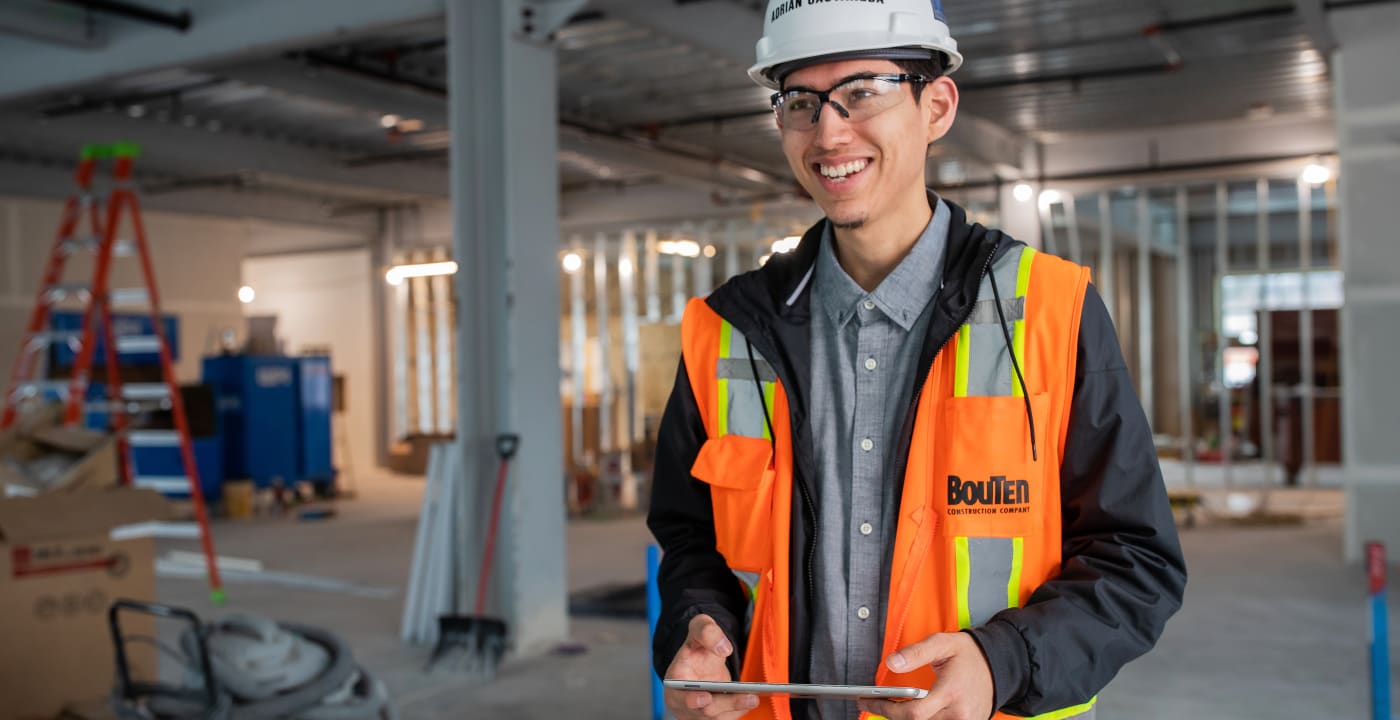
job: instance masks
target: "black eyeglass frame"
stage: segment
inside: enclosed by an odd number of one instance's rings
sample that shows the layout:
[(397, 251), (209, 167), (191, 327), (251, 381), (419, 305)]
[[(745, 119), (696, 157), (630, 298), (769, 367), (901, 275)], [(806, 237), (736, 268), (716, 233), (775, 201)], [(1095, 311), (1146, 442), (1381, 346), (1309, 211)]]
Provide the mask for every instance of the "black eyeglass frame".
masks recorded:
[(864, 74), (846, 78), (824, 91), (799, 86), (774, 92), (770, 97), (770, 103), (773, 111), (781, 124), (781, 105), (786, 96), (795, 92), (811, 93), (819, 99), (813, 114), (812, 127), (818, 123), (823, 105), (829, 104), (845, 118), (849, 119), (851, 112), (830, 98), (830, 94), (845, 85), (858, 80), (878, 80), (896, 83), (913, 83), (926, 84), (936, 80), (925, 75), (906, 73), (880, 73), (876, 74)]

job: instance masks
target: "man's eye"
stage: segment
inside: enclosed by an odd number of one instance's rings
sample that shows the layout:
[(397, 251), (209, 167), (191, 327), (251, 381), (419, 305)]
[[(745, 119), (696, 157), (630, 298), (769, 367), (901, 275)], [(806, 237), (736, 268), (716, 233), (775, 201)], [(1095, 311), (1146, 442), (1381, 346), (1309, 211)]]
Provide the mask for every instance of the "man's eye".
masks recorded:
[(790, 97), (785, 103), (786, 107), (791, 111), (798, 112), (810, 111), (816, 106), (816, 99), (805, 96)]

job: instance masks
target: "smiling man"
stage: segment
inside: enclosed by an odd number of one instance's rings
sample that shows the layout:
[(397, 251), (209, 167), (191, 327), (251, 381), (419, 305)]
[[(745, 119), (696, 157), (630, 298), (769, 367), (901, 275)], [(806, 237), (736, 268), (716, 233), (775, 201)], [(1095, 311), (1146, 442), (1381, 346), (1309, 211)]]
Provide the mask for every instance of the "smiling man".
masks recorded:
[(660, 576), (663, 609), (654, 644), (654, 666), (668, 679), (910, 686), (929, 689), (927, 697), (909, 702), (808, 700), (667, 690), (666, 703), (676, 717), (852, 718), (860, 714), (900, 719), (983, 720), (988, 717), (1092, 718), (1098, 693), (1125, 663), (1150, 649), (1181, 602), (1186, 574), (1150, 433), (1106, 311), (1085, 270), (967, 220), (965, 212), (923, 186), (928, 146), (946, 136), (960, 101), (950, 74), (962, 61), (936, 0), (771, 0), (751, 77), (769, 89), (784, 152), (797, 179), (825, 214), (793, 251), (689, 304), (682, 325), (683, 357), (660, 431), (648, 524), (665, 551)]

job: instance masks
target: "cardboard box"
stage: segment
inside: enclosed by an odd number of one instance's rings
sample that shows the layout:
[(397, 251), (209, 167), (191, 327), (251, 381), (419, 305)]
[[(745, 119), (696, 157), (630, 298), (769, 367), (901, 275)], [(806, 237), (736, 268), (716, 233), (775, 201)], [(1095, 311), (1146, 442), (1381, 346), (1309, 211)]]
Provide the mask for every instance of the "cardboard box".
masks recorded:
[[(108, 607), (118, 598), (155, 601), (154, 540), (147, 538), (113, 541), (109, 535), (113, 527), (170, 518), (170, 506), (160, 494), (150, 490), (116, 488), (86, 492), (54, 493), (31, 498), (0, 499), (0, 636), (6, 639), (0, 646), (0, 720), (25, 720), (55, 717), (66, 704), (81, 704), (109, 694), (114, 686), (113, 648), (107, 618)], [(154, 678), (154, 649), (145, 644), (128, 644), (138, 676)], [(123, 615), (124, 633), (154, 636), (154, 619), (136, 615)]]
[(91, 490), (113, 486), (118, 482), (118, 452), (114, 436), (105, 432), (77, 427), (64, 427), (58, 424), (58, 412), (51, 407), (27, 418), (15, 427), (0, 433), (0, 495), (7, 497), (27, 497), (55, 491)]

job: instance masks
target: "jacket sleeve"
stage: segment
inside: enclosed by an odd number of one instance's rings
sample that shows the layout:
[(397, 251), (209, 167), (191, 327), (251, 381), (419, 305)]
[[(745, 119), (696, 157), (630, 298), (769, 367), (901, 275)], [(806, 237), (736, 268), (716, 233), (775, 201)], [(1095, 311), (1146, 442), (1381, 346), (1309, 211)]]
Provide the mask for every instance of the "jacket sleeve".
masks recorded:
[(1185, 565), (1148, 423), (1134, 389), (1111, 320), (1095, 288), (1086, 291), (1078, 342), (1076, 378), (1061, 474), (1063, 562), (1060, 573), (1035, 591), (1023, 607), (1005, 610), (980, 627), (969, 630), (987, 658), (994, 679), (996, 708), (1012, 714), (1031, 716), (1085, 703), (1102, 689), (1126, 663), (1151, 650), (1169, 617), (1181, 606), (1186, 580)]
[(744, 646), (740, 619), (745, 616), (747, 602), (740, 584), (716, 548), (714, 521), (709, 485), (692, 477), (690, 470), (705, 439), (704, 425), (682, 360), (659, 429), (647, 525), (663, 550), (658, 579), (662, 608), (653, 641), (653, 665), (661, 678), (686, 639), (690, 620), (700, 614), (709, 614), (725, 632), (735, 649), (729, 663), (732, 676), (737, 679)]

